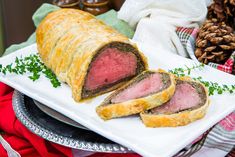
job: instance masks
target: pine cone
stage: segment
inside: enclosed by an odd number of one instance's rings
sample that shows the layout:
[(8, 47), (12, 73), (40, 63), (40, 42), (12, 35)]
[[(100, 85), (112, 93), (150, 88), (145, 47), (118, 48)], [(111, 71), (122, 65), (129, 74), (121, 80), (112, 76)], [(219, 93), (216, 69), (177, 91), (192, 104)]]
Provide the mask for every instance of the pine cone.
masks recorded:
[(208, 13), (207, 18), (209, 19), (216, 18), (220, 21), (218, 22), (224, 22), (228, 25), (235, 29), (235, 0), (214, 0), (214, 1), (208, 8)]
[(218, 22), (218, 20), (214, 18), (213, 19), (207, 20), (205, 22), (202, 27), (201, 27), (198, 35), (196, 39), (196, 46), (195, 55), (201, 63), (208, 64), (208, 62), (212, 62), (222, 64), (227, 60), (235, 49), (235, 34), (233, 34), (233, 29), (229, 26), (228, 26), (223, 22)]

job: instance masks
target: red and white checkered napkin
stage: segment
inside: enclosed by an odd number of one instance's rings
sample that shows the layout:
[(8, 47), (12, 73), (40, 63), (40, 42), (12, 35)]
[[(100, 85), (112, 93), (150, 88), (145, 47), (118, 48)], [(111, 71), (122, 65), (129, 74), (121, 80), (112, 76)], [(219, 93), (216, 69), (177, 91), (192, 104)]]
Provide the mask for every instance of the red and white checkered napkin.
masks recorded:
[[(212, 155), (212, 153), (214, 157), (224, 156), (227, 154), (228, 157), (234, 157), (235, 155), (235, 111), (229, 115), (213, 127), (208, 133), (206, 138), (202, 144), (202, 148), (198, 152), (193, 155), (195, 157), (208, 157)], [(197, 61), (197, 59), (194, 54), (195, 46), (195, 40), (199, 29), (195, 28), (190, 28), (178, 27), (176, 30), (177, 34), (185, 49), (193, 60)], [(235, 57), (235, 52), (233, 52), (229, 59), (223, 65), (215, 63), (210, 62), (208, 65), (213, 67), (217, 69), (231, 74), (235, 74), (235, 63), (234, 65)]]

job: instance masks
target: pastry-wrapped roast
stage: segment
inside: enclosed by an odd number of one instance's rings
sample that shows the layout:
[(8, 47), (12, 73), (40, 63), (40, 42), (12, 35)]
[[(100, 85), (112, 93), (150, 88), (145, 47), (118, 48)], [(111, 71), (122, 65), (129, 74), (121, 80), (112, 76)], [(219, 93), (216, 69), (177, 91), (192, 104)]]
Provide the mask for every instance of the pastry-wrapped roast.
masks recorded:
[(206, 113), (209, 103), (208, 93), (204, 85), (187, 77), (176, 78), (176, 87), (175, 92), (171, 99), (167, 102), (159, 106), (143, 112), (140, 114), (144, 124), (148, 127), (173, 127), (186, 125), (204, 117)]
[(136, 114), (144, 111), (161, 105), (169, 100), (173, 96), (175, 89), (175, 81), (173, 75), (162, 70), (155, 71), (151, 70), (152, 71), (148, 70), (143, 72), (139, 75), (131, 80), (123, 86), (118, 89), (105, 99), (103, 103), (95, 109), (97, 113), (103, 120), (108, 120), (112, 118), (121, 117)]
[(42, 21), (37, 29), (36, 34), (37, 44), (40, 57), (47, 67), (49, 67), (56, 75), (60, 80), (66, 82), (72, 89), (73, 96), (76, 101), (98, 95), (115, 89), (128, 80), (139, 74), (143, 71), (147, 69), (147, 63), (145, 58), (141, 52), (137, 49), (136, 45), (130, 42), (129, 39), (101, 21), (97, 19), (91, 14), (79, 10), (69, 9), (61, 9), (47, 15), (45, 19)]

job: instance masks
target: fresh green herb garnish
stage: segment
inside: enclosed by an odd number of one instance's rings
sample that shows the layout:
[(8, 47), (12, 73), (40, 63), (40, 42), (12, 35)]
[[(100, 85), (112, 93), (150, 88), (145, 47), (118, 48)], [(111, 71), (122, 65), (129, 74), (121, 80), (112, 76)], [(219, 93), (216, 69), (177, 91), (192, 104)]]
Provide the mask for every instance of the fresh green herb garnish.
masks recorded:
[[(205, 81), (201, 78), (203, 77), (195, 77), (197, 78), (192, 78), (195, 80), (200, 82), (205, 85), (208, 89), (209, 95), (214, 95), (216, 91), (217, 94), (222, 94), (224, 92), (234, 93), (235, 91), (235, 85), (229, 85), (231, 86), (225, 85), (220, 85), (217, 83), (209, 81)], [(190, 75), (192, 70), (199, 69), (203, 69), (204, 65), (205, 64), (199, 64), (192, 67), (190, 67), (184, 66), (187, 68), (176, 68), (172, 70), (169, 70), (169, 72), (177, 76), (178, 77), (187, 76), (185, 75)]]
[(235, 92), (235, 85), (229, 85), (231, 86), (226, 85), (222, 84), (224, 85), (218, 85), (220, 84), (209, 81), (205, 81), (201, 78), (203, 77), (199, 77), (195, 78), (192, 79), (199, 81), (207, 87), (209, 92), (209, 95), (214, 95), (215, 92), (217, 92), (217, 94), (223, 94), (223, 92), (227, 92), (231, 93), (231, 94)]
[(22, 58), (21, 56), (20, 58), (16, 57), (15, 62), (15, 64), (10, 64), (3, 67), (0, 63), (0, 73), (2, 73), (5, 75), (8, 73), (13, 73), (22, 75), (26, 73), (30, 73), (29, 79), (33, 80), (34, 81), (38, 80), (40, 78), (41, 74), (44, 74), (46, 78), (48, 78), (53, 86), (55, 88), (61, 85), (60, 81), (59, 81), (54, 73), (42, 63), (38, 55), (36, 54)]
[(178, 77), (187, 76), (185, 75), (190, 75), (192, 70), (198, 69), (202, 69), (204, 66), (204, 64), (197, 64), (199, 65), (195, 65), (192, 67), (185, 66), (185, 68), (176, 68), (172, 70), (169, 70), (169, 72), (177, 76)]

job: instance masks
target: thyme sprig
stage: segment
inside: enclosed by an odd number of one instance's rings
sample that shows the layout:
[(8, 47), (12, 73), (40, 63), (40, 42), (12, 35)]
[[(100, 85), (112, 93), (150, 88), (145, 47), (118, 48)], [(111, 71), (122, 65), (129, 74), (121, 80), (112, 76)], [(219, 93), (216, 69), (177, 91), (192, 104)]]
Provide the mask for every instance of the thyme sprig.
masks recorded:
[(185, 75), (190, 75), (192, 70), (198, 69), (202, 70), (205, 65), (201, 63), (202, 64), (196, 64), (191, 67), (189, 67), (185, 65), (185, 68), (175, 68), (171, 70), (169, 70), (169, 72), (177, 76), (178, 77), (187, 76)]
[(17, 56), (14, 64), (12, 63), (5, 66), (4, 66), (0, 64), (0, 73), (2, 73), (5, 75), (8, 73), (13, 73), (23, 75), (27, 73), (30, 73), (29, 78), (30, 79), (33, 81), (35, 81), (39, 79), (42, 73), (46, 78), (48, 78), (49, 79), (51, 83), (55, 88), (60, 86), (61, 84), (54, 73), (42, 63), (38, 55), (36, 54), (35, 54), (28, 56), (23, 58), (23, 57), (18, 58)]
[(218, 94), (223, 94), (223, 92), (227, 92), (232, 94), (233, 93), (235, 92), (235, 85), (230, 85), (230, 86), (223, 84), (224, 85), (220, 85), (217, 83), (209, 81), (205, 81), (201, 78), (203, 77), (198, 77), (196, 78), (192, 78), (195, 80), (199, 81), (203, 84), (208, 88), (209, 95), (214, 95), (215, 91)]
[[(235, 92), (235, 84), (233, 85), (224, 85), (226, 84), (219, 85), (218, 83), (210, 81), (206, 81), (200, 76), (199, 77), (195, 77), (191, 78), (193, 79), (200, 82), (205, 85), (208, 89), (209, 95), (214, 95), (215, 93), (219, 94), (223, 94), (224, 92), (233, 93)], [(168, 71), (178, 77), (187, 76), (187, 75), (189, 76), (193, 70), (197, 69), (202, 70), (204, 66), (204, 64), (199, 64), (191, 67), (185, 66), (185, 68), (176, 68)]]

